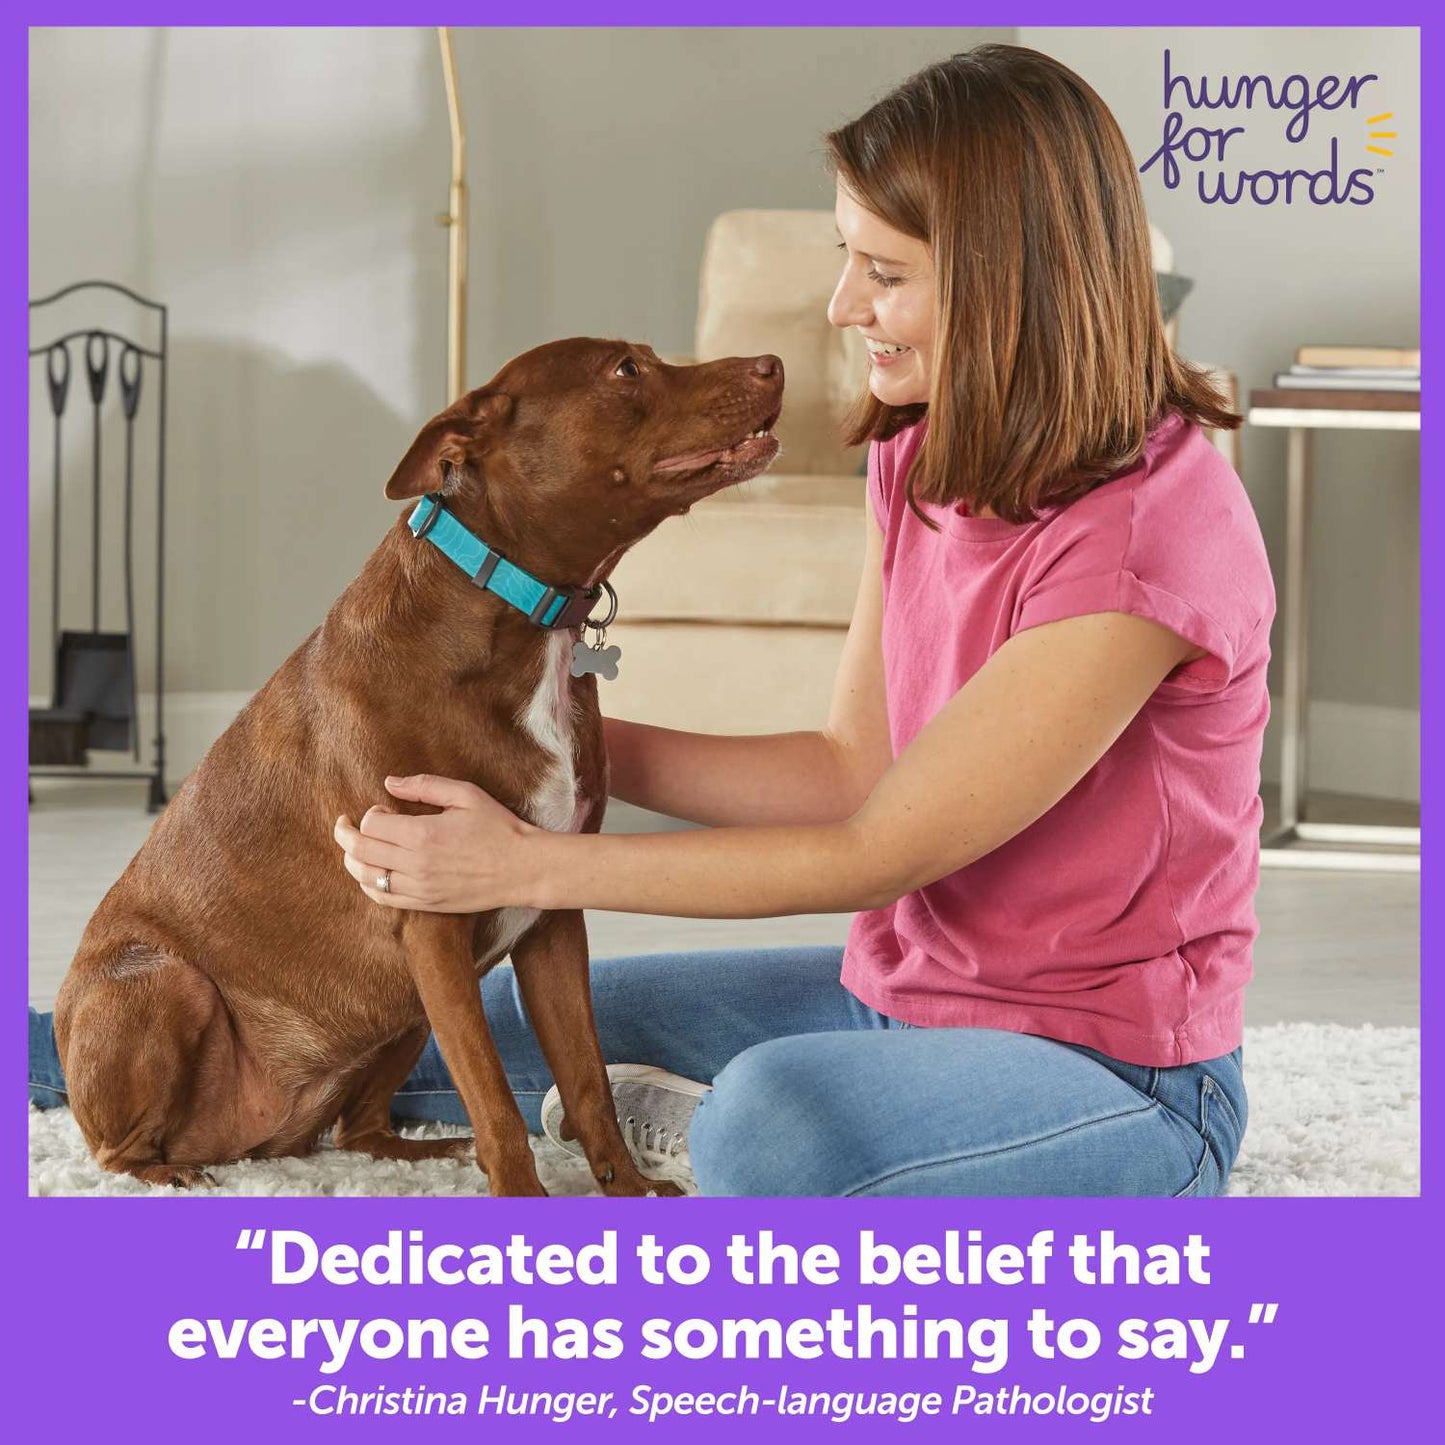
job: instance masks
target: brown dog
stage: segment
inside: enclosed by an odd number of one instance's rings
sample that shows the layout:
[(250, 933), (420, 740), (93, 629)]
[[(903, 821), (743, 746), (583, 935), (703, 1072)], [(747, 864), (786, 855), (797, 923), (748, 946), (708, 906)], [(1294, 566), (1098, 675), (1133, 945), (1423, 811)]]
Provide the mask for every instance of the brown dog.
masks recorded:
[[(576, 624), (627, 547), (713, 491), (761, 472), (774, 459), (784, 371), (772, 355), (674, 368), (644, 345), (576, 338), (529, 351), (426, 425), (385, 488), (394, 501), (438, 493), (454, 519), (540, 582), (592, 594), (567, 603), (573, 626), (550, 630), (477, 582), (400, 518), (320, 625), (252, 699), (185, 782), (90, 921), (56, 1002), (56, 1038), (73, 1111), (99, 1164), (153, 1183), (193, 1185), (210, 1163), (308, 1153), (333, 1125), (336, 1144), (383, 1159), (419, 1159), (457, 1153), (456, 1141), (404, 1141), (391, 1130), (389, 1104), (433, 1029), (473, 1124), (475, 1153), (494, 1194), (542, 1194), (526, 1132), (486, 1025), (477, 978), (510, 952), (530, 1019), (594, 1176), (610, 1195), (675, 1191), (638, 1173), (619, 1134), (592, 1013), (582, 913), (505, 909), (476, 916), (408, 911), (374, 905), (345, 870), (331, 833), (338, 814), (360, 818), (392, 771), (469, 779), (528, 820), (553, 830), (596, 831), (605, 808), (608, 779), (595, 676), (570, 675)], [(425, 814), (434, 810), (390, 799), (391, 808)]]

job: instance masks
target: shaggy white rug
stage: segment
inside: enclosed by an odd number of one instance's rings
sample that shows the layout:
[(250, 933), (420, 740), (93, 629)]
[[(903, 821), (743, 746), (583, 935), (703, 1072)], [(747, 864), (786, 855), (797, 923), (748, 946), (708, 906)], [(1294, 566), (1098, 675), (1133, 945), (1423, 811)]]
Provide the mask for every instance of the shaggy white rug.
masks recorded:
[[(1246, 1031), (1245, 1052), (1250, 1111), (1247, 1133), (1231, 1179), (1230, 1195), (1402, 1195), (1419, 1193), (1419, 1030), (1411, 1028), (1356, 1028), (1318, 1023), (1256, 1027)], [(87, 1152), (69, 1109), (30, 1110), (30, 1190), (35, 1195), (153, 1194), (173, 1198), (225, 1195), (474, 1195), (484, 1191), (485, 1180), (470, 1162), (381, 1163), (327, 1148), (308, 1158), (240, 1163), (214, 1169), (216, 1188), (187, 1192), (155, 1187), (99, 1170)], [(587, 1167), (544, 1141), (536, 1141), (540, 1176), (553, 1195), (594, 1194)], [(432, 1124), (405, 1132), (420, 1137), (438, 1137), (466, 1131)]]

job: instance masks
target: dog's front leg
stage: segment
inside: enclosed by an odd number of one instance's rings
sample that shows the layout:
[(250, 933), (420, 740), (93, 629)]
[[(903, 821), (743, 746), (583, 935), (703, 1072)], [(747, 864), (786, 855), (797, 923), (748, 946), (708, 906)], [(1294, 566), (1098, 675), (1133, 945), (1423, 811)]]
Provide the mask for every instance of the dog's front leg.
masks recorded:
[(469, 915), (411, 913), (403, 924), (403, 940), (411, 973), (442, 1054), (473, 1125), (477, 1162), (487, 1175), (492, 1195), (543, 1195), (524, 1121), (511, 1091), (485, 1017), (472, 953), (473, 919)]
[(529, 1017), (543, 1053), (557, 1084), (571, 1133), (581, 1142), (594, 1178), (608, 1195), (682, 1194), (675, 1184), (647, 1179), (637, 1169), (621, 1135), (594, 1018), (590, 991), (588, 946), (582, 912), (570, 911), (546, 914), (512, 951), (512, 960)]

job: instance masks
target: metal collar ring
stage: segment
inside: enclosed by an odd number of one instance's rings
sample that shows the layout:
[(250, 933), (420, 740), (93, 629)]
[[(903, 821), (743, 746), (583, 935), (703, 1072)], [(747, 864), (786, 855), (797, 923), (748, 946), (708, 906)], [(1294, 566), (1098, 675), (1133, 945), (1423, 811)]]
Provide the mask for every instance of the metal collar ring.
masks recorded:
[(607, 595), (610, 603), (608, 614), (604, 619), (596, 620), (589, 616), (586, 620), (584, 625), (602, 629), (608, 628), (615, 619), (618, 609), (618, 600), (617, 595), (610, 583), (604, 580), (600, 585)]

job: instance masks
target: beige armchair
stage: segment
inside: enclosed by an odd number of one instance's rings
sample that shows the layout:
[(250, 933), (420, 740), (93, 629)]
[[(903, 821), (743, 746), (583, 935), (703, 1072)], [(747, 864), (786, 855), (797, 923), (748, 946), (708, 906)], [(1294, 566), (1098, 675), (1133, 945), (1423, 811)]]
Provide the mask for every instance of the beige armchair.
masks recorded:
[[(622, 604), (610, 637), (624, 652), (619, 676), (603, 684), (603, 709), (611, 715), (694, 731), (748, 733), (815, 728), (826, 719), (837, 662), (856, 595), (864, 547), (866, 448), (843, 448), (837, 439), (843, 417), (867, 384), (866, 350), (856, 331), (833, 328), (825, 314), (839, 271), (831, 211), (739, 210), (720, 214), (709, 229), (702, 262), (694, 354), (665, 360), (691, 362), (770, 352), (782, 357), (786, 373), (785, 403), (776, 431), (782, 450), (769, 473), (698, 504), (686, 518), (667, 522), (624, 557), (612, 577)], [(1159, 232), (1153, 232), (1156, 269), (1172, 270), (1172, 251)]]

